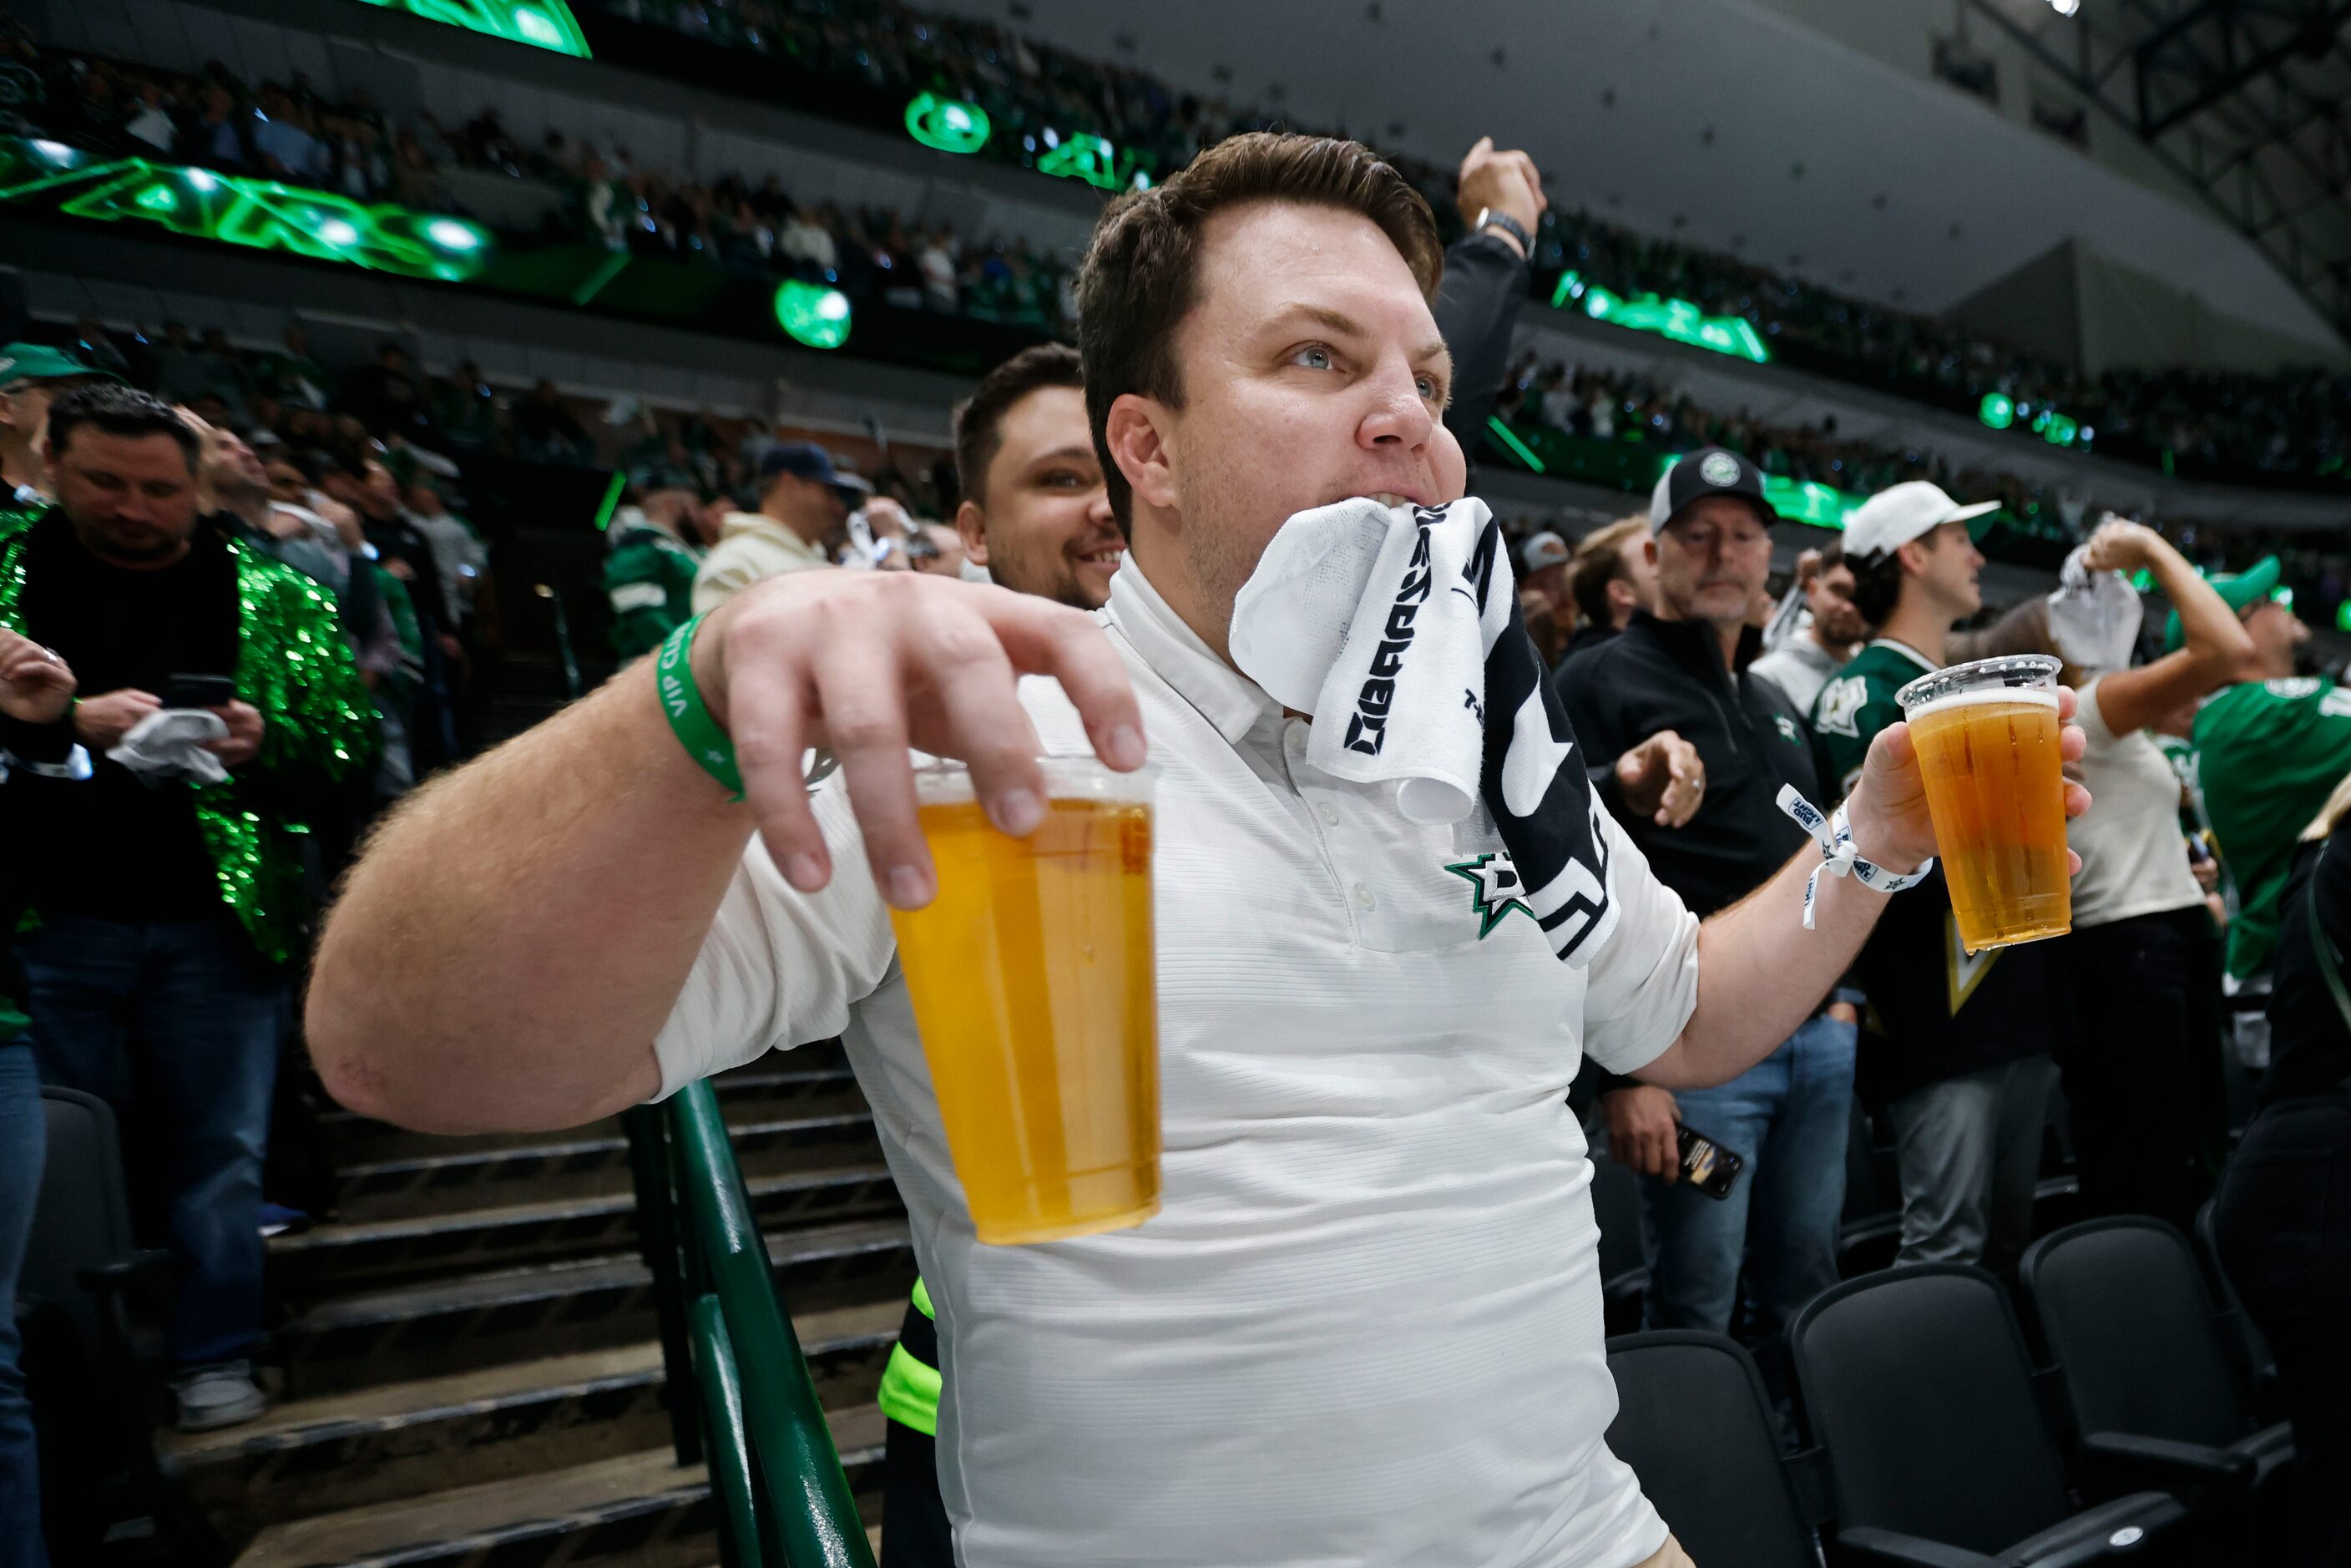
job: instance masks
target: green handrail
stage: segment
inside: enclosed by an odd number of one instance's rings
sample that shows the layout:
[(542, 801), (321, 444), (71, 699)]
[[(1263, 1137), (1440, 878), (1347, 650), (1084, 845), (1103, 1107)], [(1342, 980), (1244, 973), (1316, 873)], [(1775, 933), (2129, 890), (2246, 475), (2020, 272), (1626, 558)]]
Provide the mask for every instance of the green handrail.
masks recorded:
[(722, 1505), (732, 1546), (731, 1568), (764, 1568), (752, 1469), (751, 1440), (745, 1420), (741, 1388), (721, 1305), (716, 1295), (704, 1295), (693, 1304), (695, 1361), (703, 1406), (710, 1419), (709, 1472)]
[[(676, 1161), (687, 1279), (716, 1303), (733, 1370), (739, 1381), (725, 1415), (713, 1398), (705, 1402), (715, 1459), (727, 1435), (724, 1425), (737, 1409), (758, 1481), (751, 1506), (758, 1529), (748, 1538), (734, 1538), (739, 1563), (759, 1563), (759, 1536), (771, 1535), (789, 1568), (874, 1568), (871, 1550), (800, 1346), (778, 1297), (768, 1258), (715, 1093), (706, 1081), (682, 1089), (665, 1108)], [(696, 1334), (698, 1359), (709, 1361), (710, 1345)], [(713, 1381), (705, 1372), (699, 1378), (706, 1391)]]

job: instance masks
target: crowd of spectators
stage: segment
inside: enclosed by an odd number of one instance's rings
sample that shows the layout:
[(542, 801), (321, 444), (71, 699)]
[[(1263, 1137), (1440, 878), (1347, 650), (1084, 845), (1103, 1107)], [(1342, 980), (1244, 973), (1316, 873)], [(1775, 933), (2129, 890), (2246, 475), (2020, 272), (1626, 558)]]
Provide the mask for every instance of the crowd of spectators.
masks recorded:
[[(1845, 295), (1742, 259), (1648, 235), (1554, 204), (1542, 216), (1532, 257), (1534, 286), (1543, 295), (1567, 269), (1621, 294), (1656, 293), (1750, 321), (1774, 350), (1820, 371), (1954, 407), (1972, 407), (1988, 392), (2064, 413), (2099, 451), (2213, 476), (2322, 482), (2340, 474), (2351, 454), (2351, 425), (2342, 413), (2351, 376), (2313, 368), (2264, 376), (2172, 371), (2116, 371), (2095, 378), (1985, 333), (1901, 308)], [(997, 129), (981, 153), (1034, 166), (1056, 139), (1084, 131), (1104, 138), (1146, 178), (1163, 178), (1204, 147), (1237, 131), (1292, 127), (1278, 104), (1257, 110), (1173, 88), (1146, 70), (1082, 57), (989, 20), (941, 15), (883, 0), (852, 5), (820, 0), (585, 0), (588, 6), (722, 45), (789, 60), (805, 70), (857, 83), (893, 101), (928, 89), (979, 104)], [(1450, 172), (1391, 152), (1390, 156), (1449, 225)], [(1319, 127), (1378, 142), (1374, 127)]]
[(920, 223), (883, 208), (794, 199), (777, 174), (725, 173), (706, 182), (653, 166), (618, 141), (605, 144), (552, 129), (537, 140), (509, 130), (496, 105), (452, 125), (426, 110), (404, 124), (391, 120), (362, 88), (331, 98), (300, 71), (284, 82), (247, 83), (216, 59), (193, 76), (105, 57), (44, 51), (19, 27), (7, 44), (18, 70), (16, 128), (89, 149), (294, 181), (361, 200), (476, 216), (445, 175), (453, 169), (486, 171), (559, 192), (538, 228), (504, 237), (542, 244), (591, 244), (631, 256), (708, 267), (755, 277), (795, 277), (840, 287), (854, 300), (1014, 324), (1042, 333), (1067, 333), (1075, 319), (1068, 263), (1016, 238), (961, 235), (951, 222)]

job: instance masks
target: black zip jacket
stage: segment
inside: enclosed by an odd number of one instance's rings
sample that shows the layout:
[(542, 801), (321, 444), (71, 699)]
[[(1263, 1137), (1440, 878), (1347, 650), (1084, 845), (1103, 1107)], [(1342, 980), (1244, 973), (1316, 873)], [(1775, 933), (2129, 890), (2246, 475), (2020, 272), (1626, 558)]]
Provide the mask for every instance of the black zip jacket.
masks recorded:
[[(1724, 668), (1714, 629), (1703, 622), (1666, 622), (1638, 611), (1623, 632), (1563, 662), (1556, 681), (1597, 790), (1658, 875), (1700, 917), (1730, 904), (1770, 879), (1808, 839), (1775, 804), (1779, 789), (1789, 783), (1825, 810), (1810, 731), (1789, 698), (1769, 680), (1742, 673), (1760, 649), (1760, 635), (1749, 629), (1738, 651), (1738, 675)], [(1696, 747), (1705, 767), (1706, 791), (1695, 816), (1681, 828), (1665, 828), (1626, 808), (1614, 770), (1616, 759), (1648, 737), (1669, 728)]]

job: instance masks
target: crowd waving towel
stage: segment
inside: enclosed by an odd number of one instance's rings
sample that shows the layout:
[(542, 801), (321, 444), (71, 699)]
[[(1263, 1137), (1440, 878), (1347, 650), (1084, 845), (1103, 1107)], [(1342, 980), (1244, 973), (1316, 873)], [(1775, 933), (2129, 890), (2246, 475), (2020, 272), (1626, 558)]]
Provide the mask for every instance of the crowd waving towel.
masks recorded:
[(1490, 815), (1537, 918), (1559, 957), (1581, 967), (1605, 939), (1616, 918), (1609, 867), (1593, 793), (1564, 710), (1526, 632), (1499, 524), (1474, 497), (1441, 508), (1385, 507), (1365, 497), (1301, 513), (1285, 523), (1237, 597), (1229, 641), (1236, 664), (1283, 706), (1313, 716), (1308, 759), (1331, 775), (1361, 782), (1395, 781), (1400, 810), (1421, 823), (1457, 822), (1481, 805)]

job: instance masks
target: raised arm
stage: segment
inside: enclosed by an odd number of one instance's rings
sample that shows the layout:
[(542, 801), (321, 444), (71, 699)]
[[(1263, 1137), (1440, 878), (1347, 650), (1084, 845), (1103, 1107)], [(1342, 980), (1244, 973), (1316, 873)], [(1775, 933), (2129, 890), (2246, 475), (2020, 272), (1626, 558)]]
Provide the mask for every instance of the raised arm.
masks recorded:
[[(1822, 857), (1809, 845), (1755, 893), (1704, 922), (1698, 938), (1696, 1009), (1677, 1040), (1635, 1076), (1667, 1088), (1698, 1088), (1724, 1082), (1762, 1060), (1813, 1012), (1849, 967), (1891, 898), (1915, 895), (1867, 890), (1852, 878), (1823, 874), (1818, 883), (1813, 930), (1802, 924), (1805, 883)], [(1858, 854), (1890, 872), (1907, 874), (1938, 851), (1907, 725), (1896, 723), (1876, 736), (1847, 805)], [(2085, 739), (2069, 721), (2061, 735), (2061, 752), (2068, 761), (2079, 760)], [(2067, 816), (2078, 816), (2090, 806), (2087, 789), (2069, 780), (2065, 785)], [(2059, 691), (2061, 722), (2072, 719), (2074, 695)], [(2081, 862), (2068, 851), (2071, 868), (2077, 873)]]
[(2110, 732), (2119, 737), (2148, 727), (2183, 705), (2231, 681), (2253, 652), (2252, 641), (2236, 613), (2180, 553), (2158, 534), (2142, 525), (2116, 519), (2100, 526), (2090, 540), (2086, 565), (2095, 570), (2147, 570), (2180, 617), (2184, 646), (2144, 665), (2105, 674), (2097, 682), (2098, 712)]
[(322, 933), (308, 998), (307, 1036), (328, 1089), (351, 1108), (411, 1126), (446, 1133), (569, 1126), (648, 1098), (660, 1083), (652, 1049), (750, 834), (758, 830), (788, 882), (813, 893), (833, 872), (800, 778), (803, 748), (829, 745), (840, 758), (878, 885), (892, 903), (917, 907), (935, 891), (935, 873), (916, 821), (908, 747), (966, 758), (998, 826), (1026, 832), (1044, 815), (1036, 737), (1014, 691), (1019, 673), (1058, 675), (1107, 763), (1130, 769), (1144, 760), (1139, 714), (1118, 656), (1087, 615), (1037, 599), (922, 574), (815, 572), (772, 580), (744, 592), (703, 622), (693, 649), (694, 677), (714, 718), (733, 736), (747, 795), (739, 805), (683, 750), (662, 710), (658, 658), (632, 665), (590, 698), (415, 795), (375, 836)]

